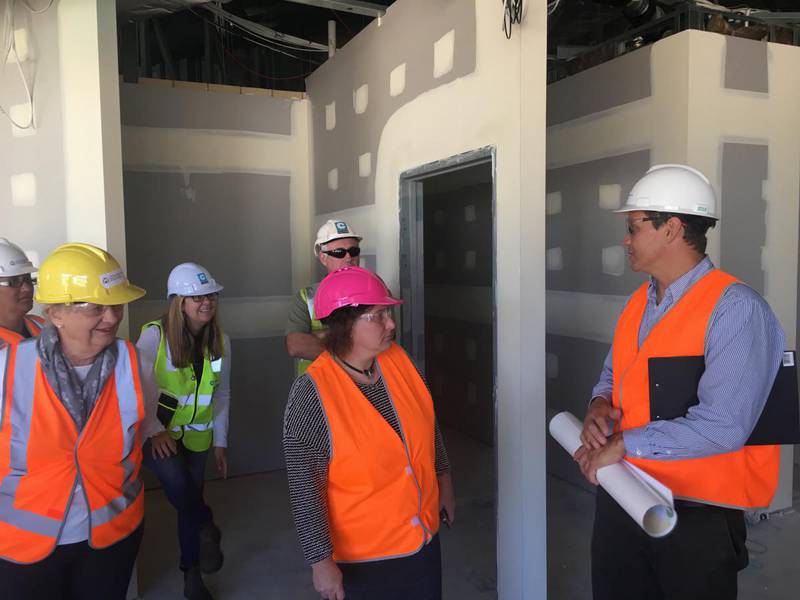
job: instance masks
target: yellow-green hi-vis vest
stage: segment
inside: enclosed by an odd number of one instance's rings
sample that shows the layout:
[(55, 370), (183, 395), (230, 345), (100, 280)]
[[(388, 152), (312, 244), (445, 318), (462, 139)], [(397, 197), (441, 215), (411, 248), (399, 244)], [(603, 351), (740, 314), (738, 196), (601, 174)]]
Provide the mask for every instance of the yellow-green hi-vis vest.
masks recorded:
[[(300, 289), (300, 296), (306, 303), (311, 321), (311, 332), (327, 329), (320, 321), (315, 318), (314, 307), (314, 295), (318, 286), (316, 285)], [(299, 376), (303, 374), (313, 361), (302, 359), (297, 360), (297, 375)]]
[(154, 326), (159, 328), (160, 341), (154, 367), (156, 381), (161, 390), (177, 398), (178, 405), (167, 428), (174, 440), (180, 440), (187, 449), (197, 452), (208, 450), (213, 442), (213, 414), (212, 399), (214, 391), (219, 384), (222, 365), (222, 357), (212, 361), (205, 355), (201, 379), (198, 383), (192, 366), (176, 368), (172, 363), (169, 349), (160, 320), (156, 320), (143, 325), (142, 332), (148, 327)]

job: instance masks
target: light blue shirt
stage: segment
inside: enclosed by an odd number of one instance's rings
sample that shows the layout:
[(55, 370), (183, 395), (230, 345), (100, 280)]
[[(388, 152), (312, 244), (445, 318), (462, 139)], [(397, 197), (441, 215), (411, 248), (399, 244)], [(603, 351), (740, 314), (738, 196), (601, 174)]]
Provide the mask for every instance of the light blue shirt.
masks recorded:
[[(734, 284), (726, 290), (712, 313), (705, 344), (705, 370), (698, 384), (699, 404), (689, 408), (685, 417), (651, 422), (642, 427), (626, 430), (623, 435), (627, 454), (643, 458), (664, 459), (680, 459), (701, 457), (738, 450), (742, 447), (754, 429), (771, 389), (782, 358), (785, 340), (781, 326), (768, 304), (759, 294), (744, 284)], [(656, 281), (651, 278), (645, 312), (640, 326), (638, 342), (640, 347), (656, 324), (681, 298), (689, 288), (708, 272), (715, 268), (709, 258), (705, 258), (666, 289), (660, 305), (656, 301)], [(612, 346), (607, 355), (598, 384), (593, 388), (592, 397), (602, 396), (611, 401), (613, 389)]]

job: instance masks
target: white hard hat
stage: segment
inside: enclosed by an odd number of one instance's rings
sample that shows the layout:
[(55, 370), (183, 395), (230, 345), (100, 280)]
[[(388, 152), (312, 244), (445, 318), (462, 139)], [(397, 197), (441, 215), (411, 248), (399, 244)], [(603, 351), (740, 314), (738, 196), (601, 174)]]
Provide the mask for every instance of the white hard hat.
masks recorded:
[(349, 238), (354, 238), (361, 242), (363, 238), (355, 233), (344, 220), (327, 220), (319, 229), (317, 233), (317, 238), (314, 247), (314, 254), (318, 256), (321, 246), (336, 239)]
[(195, 263), (189, 262), (176, 265), (169, 274), (167, 287), (168, 297), (175, 295), (186, 296), (198, 296), (218, 292), (222, 290), (223, 286), (217, 283), (207, 269)]
[(17, 245), (4, 238), (0, 237), (0, 277), (7, 277), (33, 273), (38, 270), (27, 257), (22, 249)]
[(718, 220), (716, 196), (708, 179), (699, 171), (689, 166), (677, 164), (653, 165), (647, 172), (633, 187), (624, 206), (615, 212), (622, 213), (634, 211), (649, 211), (674, 213), (706, 217)]

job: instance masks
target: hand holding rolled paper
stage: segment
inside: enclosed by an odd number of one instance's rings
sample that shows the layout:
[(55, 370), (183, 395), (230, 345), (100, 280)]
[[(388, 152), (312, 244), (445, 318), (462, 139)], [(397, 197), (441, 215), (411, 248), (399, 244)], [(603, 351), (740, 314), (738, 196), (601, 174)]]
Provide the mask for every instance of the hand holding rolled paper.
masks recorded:
[[(674, 508), (674, 502), (671, 490), (643, 471), (626, 461), (623, 460), (598, 469), (596, 473), (597, 481), (646, 532), (653, 537), (662, 537), (671, 532), (677, 522), (677, 515)], [(584, 425), (570, 412), (561, 412), (550, 420), (549, 431), (556, 441), (572, 456), (582, 447), (580, 436)]]

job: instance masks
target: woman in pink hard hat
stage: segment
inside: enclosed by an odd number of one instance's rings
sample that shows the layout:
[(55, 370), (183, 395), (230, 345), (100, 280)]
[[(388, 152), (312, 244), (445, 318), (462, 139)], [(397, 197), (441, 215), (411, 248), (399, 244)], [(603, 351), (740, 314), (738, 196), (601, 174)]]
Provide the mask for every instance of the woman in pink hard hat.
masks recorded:
[(441, 563), (438, 533), (441, 520), (450, 525), (455, 517), (455, 501), (446, 451), (436, 422), (432, 399), (424, 380), (404, 350), (394, 342), (395, 324), (392, 309), (402, 301), (393, 298), (380, 277), (360, 267), (347, 267), (329, 274), (320, 284), (314, 300), (315, 313), (329, 329), (324, 341), (325, 350), (292, 387), (285, 415), (284, 444), (293, 514), (305, 557), (311, 566), (314, 586), (324, 600), (394, 599), (437, 600), (441, 599)]

